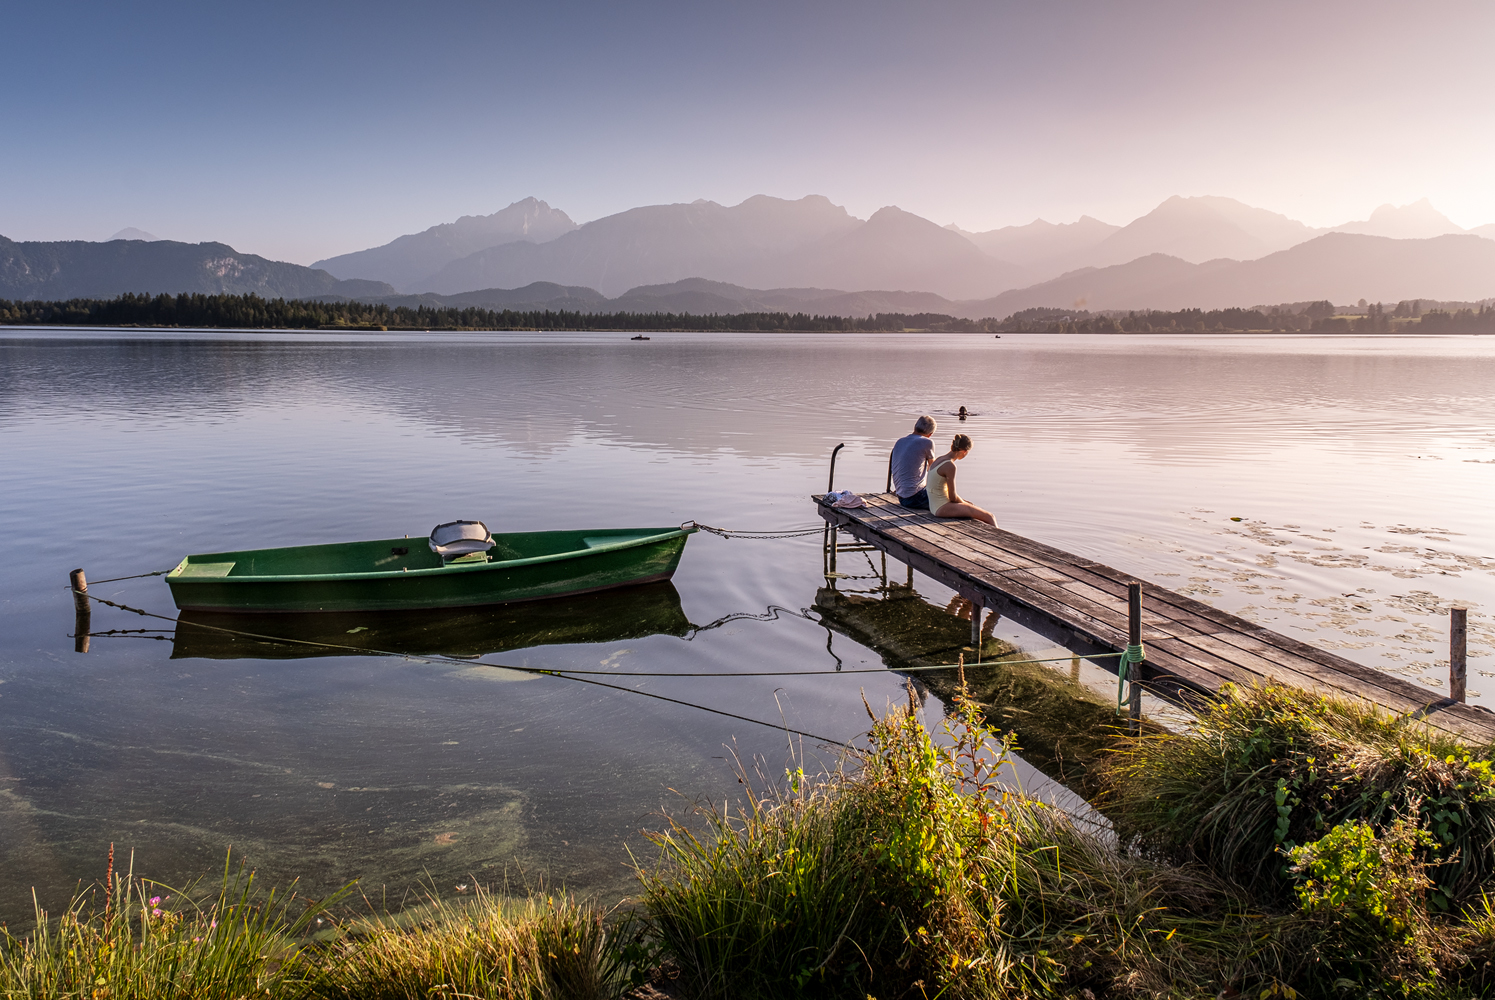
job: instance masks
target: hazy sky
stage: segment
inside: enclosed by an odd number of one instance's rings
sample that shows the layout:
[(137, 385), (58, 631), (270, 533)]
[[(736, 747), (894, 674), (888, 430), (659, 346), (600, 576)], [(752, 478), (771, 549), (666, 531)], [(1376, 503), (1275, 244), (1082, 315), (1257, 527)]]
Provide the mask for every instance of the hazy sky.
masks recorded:
[(1123, 224), (1172, 194), (1229, 196), (1323, 226), (1424, 197), (1465, 227), (1495, 221), (1495, 61), (1488, 52), (1495, 16), (1492, 2), (1075, 2), (773, 2), (336, 3), (72, 2), (8, 3), (0, 14), (7, 49), (0, 71), (0, 233), (13, 239), (104, 239), (127, 225), (183, 241), (220, 240), (248, 252), (305, 263), (535, 195), (582, 222), (637, 205), (707, 198), (730, 205), (758, 192), (789, 198), (822, 193), (862, 218), (886, 204), (971, 229), (1090, 215)]

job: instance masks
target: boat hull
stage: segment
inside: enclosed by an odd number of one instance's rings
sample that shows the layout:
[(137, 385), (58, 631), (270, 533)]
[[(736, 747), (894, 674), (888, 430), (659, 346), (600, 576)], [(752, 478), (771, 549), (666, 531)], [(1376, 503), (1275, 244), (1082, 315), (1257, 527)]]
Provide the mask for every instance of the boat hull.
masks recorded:
[(541, 600), (671, 579), (692, 529), (653, 528), (496, 534), (492, 561), (442, 563), (421, 538), (188, 555), (166, 578), (179, 610), (280, 613), (458, 608)]
[(271, 660), (395, 653), (468, 658), (547, 645), (620, 642), (656, 635), (687, 636), (692, 628), (673, 584), (662, 582), (579, 596), (472, 609), (413, 610), (279, 615), (184, 611), (179, 617), (173, 639), (172, 658), (255, 659)]

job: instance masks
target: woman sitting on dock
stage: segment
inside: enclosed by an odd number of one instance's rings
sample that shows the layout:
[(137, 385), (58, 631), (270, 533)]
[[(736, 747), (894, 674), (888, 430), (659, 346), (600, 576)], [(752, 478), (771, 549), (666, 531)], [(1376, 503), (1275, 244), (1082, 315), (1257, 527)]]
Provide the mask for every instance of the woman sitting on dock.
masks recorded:
[(956, 468), (955, 463), (967, 456), (972, 446), (972, 440), (968, 435), (961, 433), (954, 435), (950, 451), (934, 460), (927, 474), (926, 487), (930, 502), (930, 510), (936, 517), (975, 519), (996, 526), (993, 514), (960, 498), (955, 487)]

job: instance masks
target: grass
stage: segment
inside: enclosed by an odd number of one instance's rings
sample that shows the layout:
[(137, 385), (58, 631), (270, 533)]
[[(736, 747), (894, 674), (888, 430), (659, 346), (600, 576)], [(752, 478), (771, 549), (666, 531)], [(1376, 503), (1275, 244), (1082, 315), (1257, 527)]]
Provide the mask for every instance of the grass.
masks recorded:
[(474, 997), (496, 1000), (602, 1000), (620, 995), (624, 973), (618, 960), (608, 952), (602, 912), (564, 895), (537, 895), (518, 902), (507, 901), (477, 886), (475, 894), (457, 904), (430, 895), (416, 919), (367, 918), (344, 926), (342, 939), (318, 959), (323, 972), (313, 994), (331, 1000), (439, 1000)]
[(481, 889), (455, 904), (432, 897), (412, 915), (335, 920), (329, 906), (339, 899), (312, 902), (287, 894), (257, 891), (252, 873), (226, 868), (219, 889), (202, 900), (129, 873), (110, 873), (103, 885), (80, 892), (66, 911), (54, 920), (38, 909), (36, 929), (24, 939), (0, 931), (0, 996), (9, 1000), (239, 1000), (253, 997), (304, 1000), (454, 1000), (477, 997), (495, 1000), (598, 1000), (620, 996), (626, 975), (618, 957), (608, 952), (602, 912), (564, 895), (540, 895), (510, 903)]
[(259, 893), (252, 873), (225, 871), (217, 894), (195, 900), (193, 890), (177, 891), (133, 874), (113, 872), (112, 867), (104, 884), (78, 894), (66, 911), (53, 921), (38, 906), (35, 932), (23, 939), (0, 930), (0, 995), (9, 998), (190, 998), (201, 1000), (304, 995), (314, 977), (298, 939), (304, 937), (322, 909), (319, 904), (298, 900), (295, 894)]
[(705, 998), (830, 997), (1010, 997), (1110, 992), (1121, 982), (1129, 996), (1188, 987), (1188, 995), (1210, 995), (1233, 984), (1274, 985), (1295, 975), (1305, 920), (1253, 913), (1245, 895), (1206, 872), (1121, 855), (1111, 844), (1071, 825), (1064, 814), (996, 787), (992, 779), (1007, 745), (985, 727), (973, 703), (947, 724), (948, 744), (933, 742), (909, 710), (898, 710), (874, 722), (870, 749), (823, 782), (808, 783), (798, 773), (735, 817), (708, 811), (709, 837), (677, 824), (657, 836), (662, 858), (654, 868), (640, 870), (645, 905), (657, 935), (679, 965), (689, 996)]
[(979, 1000), (1017, 998), (1382, 998), (1458, 1000), (1495, 993), (1495, 913), (1491, 776), (1487, 755), (1405, 720), (1294, 690), (1242, 690), (1205, 709), (1191, 731), (1117, 738), (1102, 769), (1116, 837), (1076, 828), (1064, 813), (1003, 789), (994, 778), (1012, 744), (990, 728), (983, 707), (963, 688), (938, 740), (925, 731), (911, 704), (874, 719), (865, 748), (819, 779), (794, 769), (771, 781), (754, 774), (749, 805), (734, 814), (707, 807), (655, 834), (659, 858), (638, 867), (640, 908), (611, 916), (561, 893), (510, 900), (481, 889), (452, 901), (435, 896), (402, 914), (333, 919), (334, 903), (257, 890), (252, 874), (226, 868), (215, 892), (174, 892), (128, 872), (80, 895), (60, 917), (41, 914), (29, 937), (0, 936), (0, 998), (290, 998), (314, 1000), (597, 1000), (621, 997), (663, 968), (674, 972), (672, 995), (693, 1000), (754, 1000), (785, 997)]

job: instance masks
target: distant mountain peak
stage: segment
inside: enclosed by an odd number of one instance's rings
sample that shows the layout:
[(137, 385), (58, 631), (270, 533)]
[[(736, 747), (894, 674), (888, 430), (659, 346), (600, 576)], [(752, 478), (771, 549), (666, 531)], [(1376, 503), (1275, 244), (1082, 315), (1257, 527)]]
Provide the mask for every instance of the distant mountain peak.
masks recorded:
[(110, 237), (106, 242), (110, 242), (118, 240), (135, 240), (149, 242), (158, 242), (161, 238), (143, 230), (133, 227), (126, 227)]
[(514, 242), (544, 243), (577, 229), (576, 225), (567, 214), (530, 195), (490, 215), (463, 215), (453, 222), (433, 226), (419, 233), (402, 236), (384, 245), (315, 262), (312, 266), (325, 269), (337, 277), (385, 281), (404, 291), (418, 290), (424, 280), (451, 262), (492, 247)]
[(1350, 222), (1335, 228), (1335, 232), (1380, 236), (1398, 239), (1423, 239), (1443, 235), (1464, 233), (1466, 231), (1435, 209), (1427, 197), (1406, 205), (1396, 206), (1388, 203), (1377, 207), (1367, 220)]

